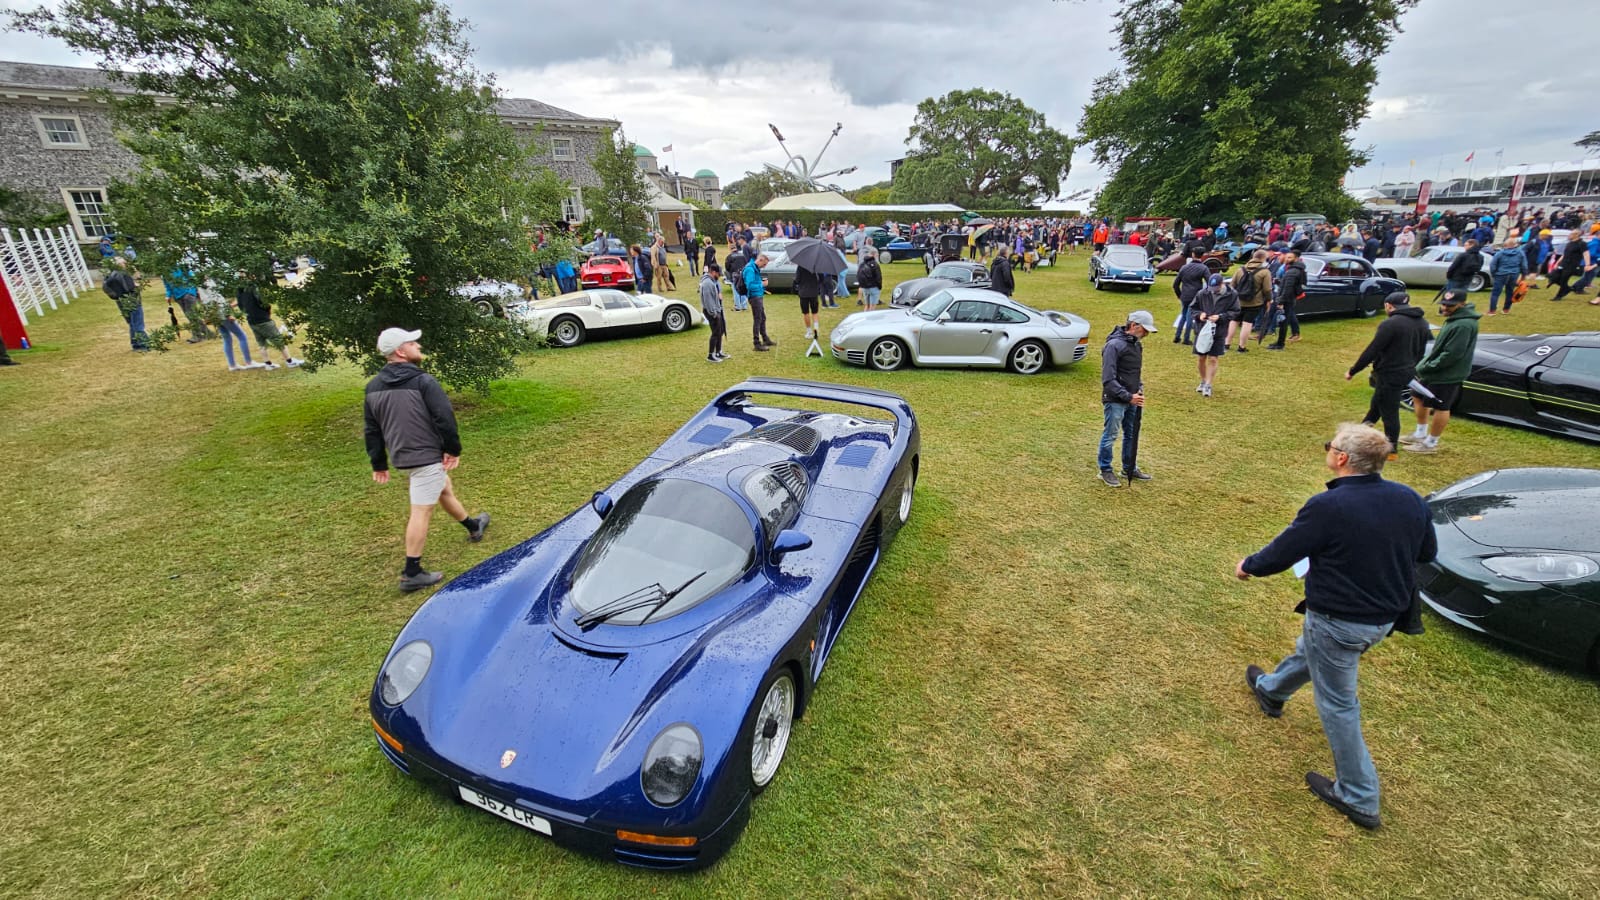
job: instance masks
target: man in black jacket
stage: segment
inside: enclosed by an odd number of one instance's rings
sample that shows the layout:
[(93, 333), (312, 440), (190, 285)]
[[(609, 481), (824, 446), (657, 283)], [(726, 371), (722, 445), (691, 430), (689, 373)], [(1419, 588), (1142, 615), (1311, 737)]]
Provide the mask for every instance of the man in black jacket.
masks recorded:
[(148, 352), (150, 348), (145, 328), (141, 291), (137, 281), (127, 270), (127, 261), (120, 256), (114, 259), (114, 269), (103, 282), (103, 290), (116, 304), (120, 314), (128, 325), (131, 347), (134, 352)]
[(1278, 329), (1277, 342), (1265, 349), (1280, 351), (1284, 349), (1286, 337), (1292, 332), (1292, 341), (1300, 341), (1300, 330), (1298, 318), (1295, 312), (1295, 306), (1298, 300), (1304, 296), (1304, 289), (1308, 278), (1307, 271), (1298, 251), (1290, 250), (1284, 254), (1285, 263), (1278, 283), (1278, 301), (1282, 308), (1284, 318)]
[(990, 288), (1009, 297), (1013, 295), (1015, 288), (1015, 283), (1009, 259), (1009, 253), (1003, 248), (990, 268)]
[(1207, 285), (1211, 271), (1201, 260), (1202, 250), (1197, 247), (1190, 250), (1188, 261), (1177, 271), (1173, 286), (1174, 292), (1180, 302), (1180, 319), (1173, 339), (1174, 343), (1191, 344), (1191, 335), (1199, 330), (1194, 324), (1191, 312), (1193, 301)]
[(1345, 424), (1325, 446), (1325, 464), (1335, 475), (1326, 492), (1310, 497), (1289, 526), (1260, 551), (1237, 563), (1235, 575), (1241, 580), (1276, 574), (1308, 562), (1304, 571), (1303, 630), (1293, 652), (1269, 675), (1253, 664), (1246, 668), (1246, 681), (1264, 715), (1281, 717), (1285, 701), (1308, 682), (1313, 685), (1315, 705), (1334, 759), (1336, 778), (1309, 771), (1305, 779), (1312, 792), (1358, 825), (1371, 830), (1380, 826), (1378, 778), (1362, 734), (1357, 684), (1360, 656), (1410, 619), (1416, 598), (1415, 567), (1434, 558), (1438, 544), (1427, 503), (1409, 487), (1382, 479), (1380, 473), (1392, 445), (1370, 426)]
[(467, 530), (469, 541), (481, 541), (491, 518), (487, 512), (470, 517), (455, 495), (448, 472), (458, 467), (462, 449), (452, 407), (439, 382), (416, 366), (424, 358), (418, 341), (422, 332), (390, 328), (381, 333), (376, 346), (388, 363), (366, 386), (364, 403), (365, 441), (375, 483), (388, 484), (390, 460), (409, 476), (410, 516), (405, 534), (405, 564), (398, 585), (406, 593), (438, 583), (443, 573), (425, 571), (420, 564), (433, 508), (439, 504)]
[(1394, 291), (1385, 298), (1386, 320), (1379, 325), (1372, 340), (1345, 375), (1348, 381), (1369, 365), (1373, 367), (1372, 384), (1374, 391), (1364, 422), (1370, 425), (1382, 420), (1385, 434), (1391, 445), (1389, 459), (1394, 459), (1400, 436), (1399, 409), (1403, 390), (1415, 376), (1415, 367), (1424, 355), (1431, 333), (1422, 310), (1409, 304), (1409, 296), (1403, 291)]
[(1462, 250), (1452, 260), (1447, 268), (1445, 291), (1452, 291), (1464, 294), (1468, 292), (1473, 276), (1483, 270), (1482, 260), (1477, 240), (1468, 239)]
[(1142, 346), (1139, 340), (1157, 330), (1153, 316), (1146, 310), (1130, 312), (1126, 325), (1115, 328), (1108, 337), (1102, 352), (1102, 370), (1104, 427), (1099, 446), (1097, 461), (1102, 481), (1110, 487), (1120, 487), (1121, 483), (1112, 468), (1112, 452), (1119, 429), (1123, 436), (1122, 459), (1124, 475), (1131, 481), (1149, 481), (1152, 477), (1138, 469), (1136, 460), (1144, 400), (1142, 378)]

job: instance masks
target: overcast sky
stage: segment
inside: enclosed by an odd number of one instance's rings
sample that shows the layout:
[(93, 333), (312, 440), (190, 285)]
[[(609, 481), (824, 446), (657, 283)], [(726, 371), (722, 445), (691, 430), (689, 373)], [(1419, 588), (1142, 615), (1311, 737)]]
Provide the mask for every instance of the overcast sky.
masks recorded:
[[(629, 138), (658, 152), (672, 144), (680, 170), (713, 169), (727, 183), (766, 163), (785, 161), (766, 125), (776, 123), (794, 153), (812, 157), (838, 122), (845, 127), (822, 161), (825, 170), (859, 166), (838, 183), (851, 187), (888, 178), (888, 160), (901, 156), (918, 100), (976, 86), (1009, 92), (1044, 114), (1053, 126), (1073, 135), (1094, 79), (1118, 66), (1113, 44), (1114, 0), (1021, 0), (984, 22), (974, 8), (942, 3), (815, 0), (783, 9), (759, 3), (677, 4), (612, 0), (598, 4), (456, 0), (452, 9), (470, 22), (477, 63), (508, 96), (531, 97), (584, 114), (621, 119)], [(1467, 175), (1469, 153), (1475, 175), (1493, 168), (1500, 150), (1506, 165), (1580, 159), (1574, 140), (1600, 125), (1583, 64), (1559, 65), (1562, 23), (1576, 27), (1594, 21), (1582, 0), (1541, 0), (1537, 16), (1506, 0), (1423, 0), (1402, 22), (1404, 30), (1383, 59), (1370, 115), (1354, 136), (1357, 147), (1372, 147), (1373, 165), (1349, 174), (1350, 188), (1386, 181)], [(33, 36), (0, 32), (0, 59), (72, 65), (95, 63)], [(1062, 193), (1097, 187), (1105, 178), (1080, 147)], [(0, 0), (0, 8), (26, 8), (34, 3)], [(674, 166), (673, 154), (660, 154), (663, 165)]]

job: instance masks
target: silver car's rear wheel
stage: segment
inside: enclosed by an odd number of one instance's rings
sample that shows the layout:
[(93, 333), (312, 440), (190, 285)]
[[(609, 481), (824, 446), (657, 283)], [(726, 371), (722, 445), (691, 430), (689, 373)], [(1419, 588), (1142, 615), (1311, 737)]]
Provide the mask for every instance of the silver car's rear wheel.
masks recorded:
[(782, 761), (792, 729), (796, 695), (794, 681), (789, 671), (785, 668), (771, 679), (764, 694), (759, 697), (751, 725), (750, 742), (750, 775), (753, 788), (757, 793), (763, 790), (775, 776)]
[(550, 332), (551, 337), (556, 344), (563, 347), (575, 346), (584, 340), (584, 328), (581, 322), (575, 318), (568, 316), (557, 320), (551, 327)]
[(1472, 292), (1476, 292), (1486, 290), (1489, 285), (1489, 279), (1481, 270), (1472, 276), (1467, 289)]
[(869, 348), (867, 356), (870, 365), (874, 368), (881, 371), (893, 371), (904, 365), (906, 361), (906, 351), (904, 346), (898, 339), (885, 337), (875, 341)]
[(663, 316), (663, 329), (669, 333), (678, 333), (683, 331), (688, 327), (690, 320), (688, 312), (680, 306), (671, 306)]
[(1047, 348), (1035, 341), (1026, 341), (1014, 347), (1008, 356), (1008, 366), (1016, 373), (1026, 375), (1036, 374), (1044, 368), (1049, 358)]

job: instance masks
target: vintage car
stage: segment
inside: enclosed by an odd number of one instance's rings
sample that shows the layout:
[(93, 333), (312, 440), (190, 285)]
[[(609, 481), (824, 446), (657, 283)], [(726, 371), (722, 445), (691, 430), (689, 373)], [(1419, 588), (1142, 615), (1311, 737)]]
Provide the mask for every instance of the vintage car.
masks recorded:
[[(1373, 264), (1381, 275), (1391, 278), (1397, 278), (1409, 287), (1443, 287), (1446, 282), (1446, 273), (1450, 265), (1465, 249), (1461, 247), (1435, 246), (1424, 249), (1419, 256), (1404, 258), (1381, 258), (1374, 260)], [(1482, 261), (1479, 271), (1474, 273), (1468, 287), (1469, 292), (1487, 290), (1492, 282), (1491, 268), (1492, 258), (1489, 253), (1478, 251)]]
[(523, 291), (522, 287), (514, 283), (487, 279), (481, 279), (470, 282), (455, 289), (454, 293), (468, 302), (472, 303), (478, 314), (486, 318), (505, 315), (506, 310), (521, 302)]
[(624, 258), (628, 257), (628, 246), (619, 239), (614, 237), (607, 237), (605, 249), (600, 248), (596, 239), (580, 246), (579, 250), (584, 257), (588, 257), (600, 254)]
[(1143, 247), (1129, 244), (1111, 244), (1092, 256), (1089, 265), (1089, 279), (1097, 291), (1120, 285), (1138, 288), (1147, 293), (1156, 280), (1155, 267)]
[(932, 236), (924, 231), (908, 237), (897, 237), (884, 245), (880, 254), (882, 261), (887, 262), (910, 259), (922, 259), (929, 251)]
[(770, 260), (782, 254), (785, 248), (796, 239), (777, 237), (761, 240), (758, 245), (758, 252), (767, 254)]
[(624, 257), (606, 255), (592, 256), (580, 266), (578, 273), (581, 285), (585, 288), (633, 287), (635, 282), (631, 261)]
[[(910, 406), (898, 395), (866, 388), (754, 377), (723, 392), (634, 468), (553, 526), (461, 575), (425, 602), (402, 629), (379, 669), (368, 703), (377, 747), (398, 770), (465, 803), (570, 847), (626, 864), (655, 869), (693, 869), (713, 864), (735, 843), (749, 821), (753, 799), (772, 783), (842, 630), (885, 552), (910, 517), (920, 462), (920, 431)], [(821, 413), (785, 407), (781, 398), (848, 405), (846, 411)]]
[(1062, 366), (1081, 360), (1088, 354), (1089, 321), (1068, 312), (1036, 310), (994, 291), (963, 287), (942, 289), (912, 309), (894, 308), (849, 314), (832, 331), (829, 341), (835, 359), (888, 372), (906, 365), (987, 368), (1007, 368), (1019, 374), (1033, 375), (1051, 366)]
[(869, 226), (864, 229), (855, 229), (844, 237), (847, 250), (851, 252), (856, 252), (864, 232), (867, 239), (872, 246), (881, 250), (891, 243), (894, 237), (888, 230), (880, 226)]
[[(1214, 273), (1220, 273), (1228, 268), (1231, 252), (1225, 246), (1205, 253), (1201, 256), (1201, 261)], [(1187, 260), (1181, 248), (1177, 252), (1171, 253), (1160, 261), (1156, 266), (1157, 273), (1175, 273), (1180, 270)]]
[(1497, 423), (1514, 425), (1600, 443), (1600, 332), (1588, 331), (1561, 335), (1514, 336), (1491, 334), (1478, 336), (1472, 367), (1463, 385), (1458, 414)]
[(560, 347), (573, 347), (592, 337), (606, 337), (658, 332), (677, 333), (705, 322), (701, 311), (682, 300), (651, 294), (630, 294), (617, 289), (603, 289), (584, 290), (519, 305), (508, 310), (508, 315), (534, 334), (548, 334), (551, 342)]
[(1368, 317), (1377, 315), (1383, 308), (1384, 298), (1390, 293), (1404, 289), (1404, 284), (1396, 279), (1380, 276), (1371, 263), (1360, 257), (1344, 254), (1307, 253), (1301, 256), (1308, 274), (1304, 297), (1298, 301), (1295, 308), (1298, 317), (1334, 314), (1355, 314)]
[[(764, 275), (768, 280), (767, 291), (772, 292), (793, 292), (798, 267), (782, 252), (774, 256), (770, 254), (768, 265), (762, 269)], [(856, 263), (848, 263), (846, 270), (846, 286), (836, 292), (839, 297), (856, 291), (859, 286)]]
[(1453, 484), (1428, 496), (1438, 541), (1437, 560), (1418, 567), (1417, 584), (1421, 599), (1438, 614), (1458, 625), (1566, 663), (1600, 672), (1600, 515), (1600, 470), (1567, 468), (1517, 468), (1483, 472)]
[(951, 261), (938, 264), (927, 276), (902, 282), (892, 289), (890, 301), (891, 306), (912, 307), (941, 289), (956, 286), (980, 288), (989, 288), (989, 272), (983, 263), (972, 261)]

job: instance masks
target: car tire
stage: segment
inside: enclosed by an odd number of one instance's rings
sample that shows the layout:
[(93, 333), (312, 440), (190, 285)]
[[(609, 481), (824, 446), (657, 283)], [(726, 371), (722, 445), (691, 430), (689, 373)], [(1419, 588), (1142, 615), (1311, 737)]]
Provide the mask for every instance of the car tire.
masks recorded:
[(1392, 270), (1387, 270), (1381, 269), (1377, 271), (1381, 277), (1399, 280), (1397, 274)]
[(894, 371), (904, 366), (909, 358), (908, 348), (898, 338), (884, 337), (873, 342), (869, 347), (867, 353), (867, 364), (878, 371)]
[(794, 717), (798, 704), (798, 695), (793, 672), (788, 666), (780, 666), (764, 679), (747, 716), (742, 735), (744, 770), (748, 777), (752, 795), (759, 795), (770, 785), (777, 774), (792, 733)]
[(586, 337), (585, 328), (580, 320), (572, 316), (563, 316), (552, 322), (549, 331), (550, 338), (556, 346), (565, 347), (572, 347), (581, 344)]
[(1034, 375), (1044, 370), (1049, 365), (1050, 355), (1046, 346), (1038, 341), (1028, 340), (1018, 344), (1007, 354), (1007, 367), (1015, 373), (1022, 375)]
[(498, 306), (494, 301), (487, 298), (479, 298), (474, 301), (474, 308), (480, 316), (484, 318), (491, 318), (495, 317), (498, 311)]
[(1226, 264), (1220, 260), (1215, 258), (1210, 258), (1203, 261), (1212, 274), (1220, 273), (1226, 268)]
[(1095, 291), (1101, 291), (1105, 290), (1103, 279), (1098, 276), (1093, 276), (1092, 281)]
[(679, 333), (687, 329), (692, 320), (689, 312), (685, 307), (675, 304), (667, 308), (663, 315), (662, 322), (663, 331), (670, 334)]
[(1480, 271), (1472, 275), (1468, 288), (1468, 292), (1480, 292), (1488, 289), (1489, 285), (1489, 277)]
[(913, 505), (916, 476), (916, 469), (914, 464), (908, 472), (902, 488), (896, 511), (900, 525), (904, 525), (909, 519)]
[(1143, 285), (1139, 288), (1141, 292), (1148, 293), (1151, 289), (1151, 285)]
[(1375, 294), (1374, 299), (1370, 301), (1368, 296), (1363, 296), (1357, 307), (1358, 314), (1363, 318), (1373, 318), (1383, 307), (1383, 302), (1380, 300), (1375, 300)]

